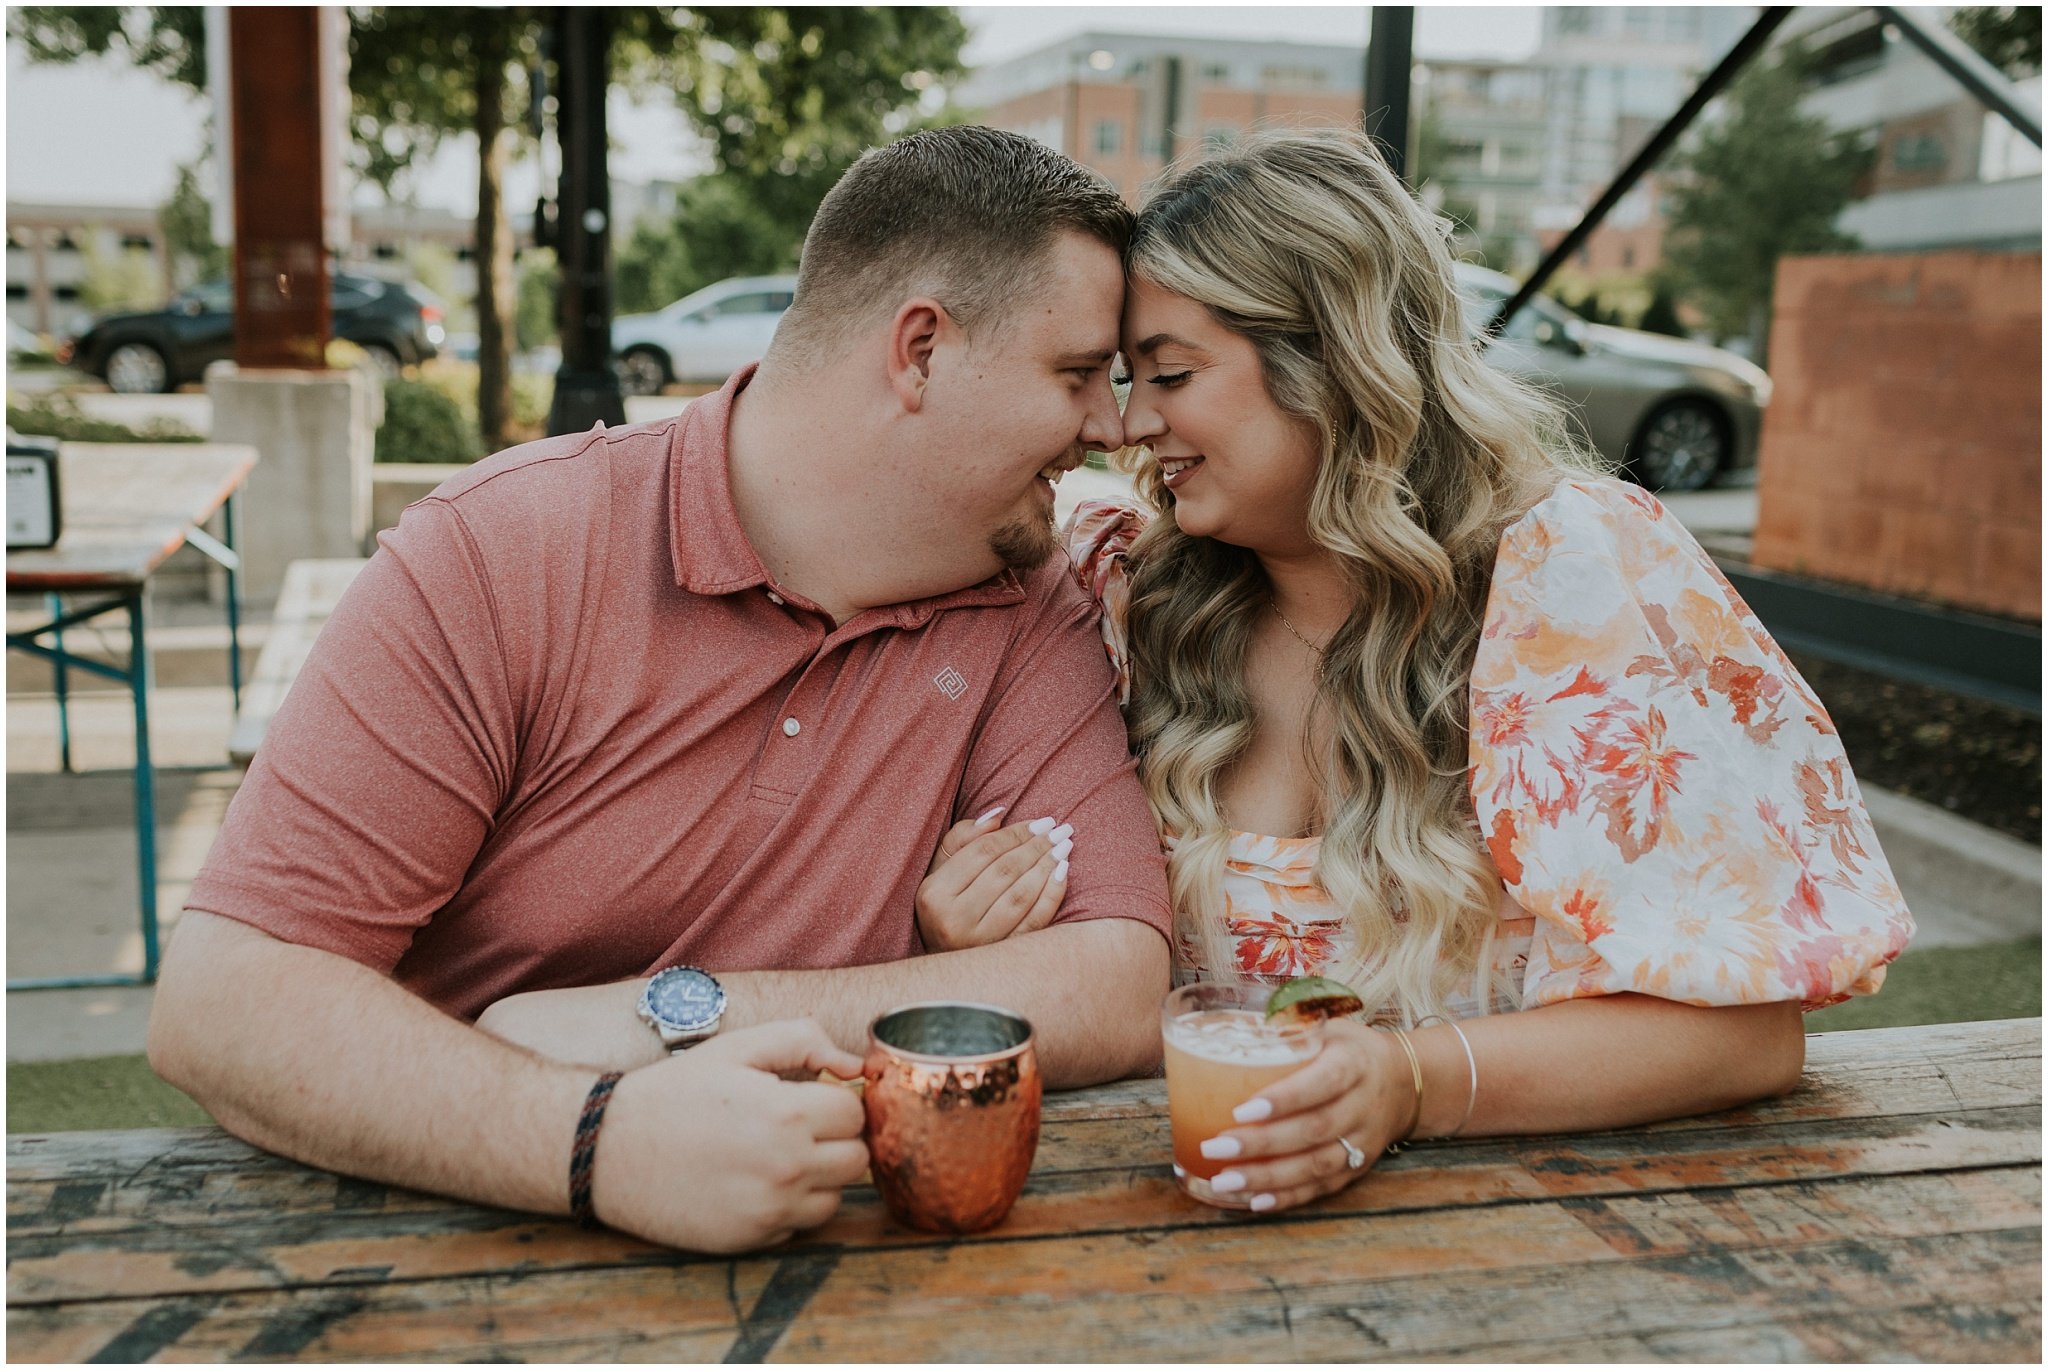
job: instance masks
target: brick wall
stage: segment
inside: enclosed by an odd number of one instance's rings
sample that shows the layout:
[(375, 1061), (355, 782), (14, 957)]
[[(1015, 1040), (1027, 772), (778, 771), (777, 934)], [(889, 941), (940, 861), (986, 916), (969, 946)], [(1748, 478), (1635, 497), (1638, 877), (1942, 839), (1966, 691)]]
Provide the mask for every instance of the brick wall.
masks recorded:
[(1757, 565), (1953, 606), (2036, 621), (2041, 618), (2041, 259), (2038, 253), (1943, 252), (1923, 255), (1853, 255), (1785, 259), (1778, 271), (1769, 362), (1776, 389), (1765, 414), (1759, 458), (1759, 515), (1754, 554)]

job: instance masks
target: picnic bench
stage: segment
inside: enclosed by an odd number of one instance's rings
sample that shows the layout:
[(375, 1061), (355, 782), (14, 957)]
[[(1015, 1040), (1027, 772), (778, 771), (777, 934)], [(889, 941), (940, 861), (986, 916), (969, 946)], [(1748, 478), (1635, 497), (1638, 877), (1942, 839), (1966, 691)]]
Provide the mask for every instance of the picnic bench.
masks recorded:
[(834, 1222), (781, 1248), (734, 1259), (683, 1254), (554, 1219), (477, 1207), (307, 1169), (208, 1129), (10, 1137), (7, 1160), (9, 1358), (19, 1360), (1154, 1360), (2041, 1360), (2040, 1019), (1828, 1034), (1810, 1038), (1802, 1088), (1749, 1108), (1595, 1135), (1427, 1143), (1386, 1159), (1351, 1189), (1299, 1210), (1257, 1219), (1203, 1208), (1174, 1189), (1162, 1081), (1145, 1080), (1047, 1096), (1041, 1142), (1027, 1190), (1002, 1226), (973, 1238), (940, 1238), (894, 1226), (870, 1187), (853, 1187)]
[(255, 673), (240, 703), (229, 740), (230, 759), (237, 765), (248, 766), (310, 652), (321, 628), (368, 559), (299, 559), (289, 563), (265, 644), (258, 658)]
[[(259, 459), (254, 447), (227, 444), (62, 444), (58, 452), (62, 534), (53, 547), (7, 552), (6, 574), (8, 594), (42, 594), (49, 619), (6, 634), (7, 647), (50, 663), (57, 716), (60, 766), (72, 771), (68, 676), (75, 670), (116, 680), (132, 695), (135, 732), (134, 792), (142, 965), (139, 972), (94, 973), (9, 980), (8, 990), (146, 984), (154, 982), (160, 962), (154, 776), (150, 729), (153, 680), (146, 624), (152, 579), (181, 547), (192, 547), (226, 570), (229, 685), (238, 705), (242, 694), (239, 623), (239, 555), (235, 547), (239, 491)], [(126, 661), (117, 666), (66, 647), (66, 631), (115, 615), (125, 620), (129, 641)], [(218, 515), (223, 536), (216, 540), (204, 526)]]

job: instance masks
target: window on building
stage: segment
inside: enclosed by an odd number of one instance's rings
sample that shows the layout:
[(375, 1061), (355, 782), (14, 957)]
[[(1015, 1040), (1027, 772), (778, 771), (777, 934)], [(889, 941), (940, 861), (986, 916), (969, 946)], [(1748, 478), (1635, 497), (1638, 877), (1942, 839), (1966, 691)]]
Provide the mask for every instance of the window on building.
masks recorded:
[(52, 293), (55, 300), (68, 302), (80, 299), (80, 290), (77, 285), (69, 284), (60, 284), (53, 287)]
[(1920, 172), (1939, 171), (1945, 168), (1948, 160), (1946, 146), (1939, 137), (1928, 135), (1910, 135), (1897, 139), (1892, 148), (1892, 163), (1894, 170), (1902, 172)]
[(154, 249), (154, 241), (149, 236), (141, 234), (126, 234), (121, 237), (121, 248), (125, 251), (131, 250), (150, 251)]
[(1130, 61), (1125, 68), (1125, 75), (1130, 78), (1141, 78), (1149, 74), (1150, 69), (1148, 60), (1144, 58), (1137, 58)]
[(1590, 34), (1596, 30), (1596, 13), (1591, 7), (1573, 6), (1559, 8), (1556, 19), (1557, 33), (1568, 35)]
[(17, 284), (8, 284), (6, 291), (6, 296), (9, 301), (28, 299), (29, 291), (27, 285)]
[(1097, 120), (1094, 127), (1094, 148), (1097, 155), (1106, 156), (1121, 156), (1123, 151), (1123, 126), (1121, 120)]
[(1229, 84), (1232, 79), (1232, 69), (1227, 63), (1204, 63), (1201, 69), (1201, 80), (1213, 84)]

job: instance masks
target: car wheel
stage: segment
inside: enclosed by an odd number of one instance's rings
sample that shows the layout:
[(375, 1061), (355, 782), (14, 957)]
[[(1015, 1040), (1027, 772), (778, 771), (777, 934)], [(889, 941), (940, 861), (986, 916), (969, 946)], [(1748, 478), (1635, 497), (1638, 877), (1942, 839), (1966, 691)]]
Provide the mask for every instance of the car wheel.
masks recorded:
[(390, 347), (381, 344), (371, 343), (362, 345), (362, 349), (371, 366), (386, 381), (399, 379), (403, 372), (403, 363), (398, 353)]
[(1727, 424), (1721, 414), (1708, 403), (1696, 400), (1677, 400), (1661, 406), (1649, 415), (1629, 446), (1628, 466), (1641, 485), (1650, 490), (1679, 493), (1702, 489), (1727, 465), (1732, 445)]
[(669, 370), (666, 359), (658, 350), (647, 347), (635, 347), (626, 351), (619, 363), (622, 388), (625, 394), (633, 396), (658, 395), (670, 380)]
[(139, 341), (119, 344), (108, 355), (105, 370), (107, 383), (114, 392), (126, 394), (163, 393), (170, 389), (169, 371), (164, 355), (154, 346)]

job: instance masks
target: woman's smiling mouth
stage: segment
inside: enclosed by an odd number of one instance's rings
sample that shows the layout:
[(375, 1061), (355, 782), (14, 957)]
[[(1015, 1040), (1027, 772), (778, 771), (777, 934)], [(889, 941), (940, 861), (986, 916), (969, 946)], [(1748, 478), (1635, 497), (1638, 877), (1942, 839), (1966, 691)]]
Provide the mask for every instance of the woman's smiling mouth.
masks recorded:
[(1168, 489), (1173, 489), (1184, 483), (1205, 460), (1203, 456), (1178, 458), (1161, 458), (1159, 462), (1165, 484)]

